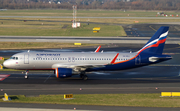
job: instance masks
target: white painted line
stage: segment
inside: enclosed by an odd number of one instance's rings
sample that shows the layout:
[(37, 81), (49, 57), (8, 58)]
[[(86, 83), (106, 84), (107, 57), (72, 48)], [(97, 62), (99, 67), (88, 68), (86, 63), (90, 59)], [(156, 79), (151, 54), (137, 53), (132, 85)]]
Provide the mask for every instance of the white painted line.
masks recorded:
[(43, 82), (45, 82), (49, 79), (51, 75), (49, 75), (45, 81)]

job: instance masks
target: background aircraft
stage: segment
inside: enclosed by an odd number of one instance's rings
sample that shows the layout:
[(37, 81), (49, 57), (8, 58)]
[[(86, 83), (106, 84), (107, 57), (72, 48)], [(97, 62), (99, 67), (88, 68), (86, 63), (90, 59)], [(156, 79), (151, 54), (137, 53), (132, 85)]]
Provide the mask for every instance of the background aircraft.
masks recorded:
[(137, 52), (123, 53), (121, 52), (117, 53), (111, 52), (113, 53), (105, 53), (99, 52), (100, 46), (96, 51), (92, 52), (33, 52), (29, 51), (27, 52), (18, 53), (14, 55), (9, 59), (4, 62), (3, 65), (8, 68), (15, 69), (26, 70), (26, 73), (25, 78), (28, 78), (28, 70), (54, 70), (55, 74), (57, 78), (61, 78), (70, 77), (75, 74), (79, 74), (81, 78), (85, 80), (87, 79), (86, 72), (97, 71), (107, 71), (122, 70), (134, 68), (157, 63), (167, 60), (171, 59), (172, 57), (168, 55), (162, 55), (163, 50), (166, 39), (166, 38), (168, 34), (169, 27), (162, 26), (159, 29), (151, 38), (145, 45), (144, 47)]

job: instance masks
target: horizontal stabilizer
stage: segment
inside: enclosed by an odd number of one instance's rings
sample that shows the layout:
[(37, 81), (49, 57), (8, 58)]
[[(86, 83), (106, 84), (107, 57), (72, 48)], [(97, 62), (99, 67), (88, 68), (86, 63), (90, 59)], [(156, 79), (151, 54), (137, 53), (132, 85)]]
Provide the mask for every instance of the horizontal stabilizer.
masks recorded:
[(149, 57), (149, 61), (151, 62), (155, 62), (159, 60), (170, 59), (172, 59), (172, 57), (168, 56), (166, 57)]

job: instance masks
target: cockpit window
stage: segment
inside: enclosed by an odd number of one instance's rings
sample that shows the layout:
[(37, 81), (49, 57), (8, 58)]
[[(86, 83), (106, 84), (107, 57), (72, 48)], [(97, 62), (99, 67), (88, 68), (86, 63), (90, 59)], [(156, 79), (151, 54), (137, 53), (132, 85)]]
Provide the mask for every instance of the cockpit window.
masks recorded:
[(18, 60), (18, 57), (12, 57), (9, 59)]

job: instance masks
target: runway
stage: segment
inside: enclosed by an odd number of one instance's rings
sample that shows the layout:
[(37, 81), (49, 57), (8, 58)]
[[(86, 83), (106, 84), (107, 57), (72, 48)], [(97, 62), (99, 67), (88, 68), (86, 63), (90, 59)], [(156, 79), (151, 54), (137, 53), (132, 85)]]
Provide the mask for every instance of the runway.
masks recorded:
[[(2, 90), (3, 88), (2, 94), (5, 92), (9, 94), (10, 95), (19, 95), (36, 96), (42, 94), (65, 94), (69, 93), (78, 94), (106, 94), (113, 93), (111, 94), (122, 93), (159, 93), (163, 91), (180, 91), (179, 82), (180, 84), (180, 78), (178, 73), (180, 69), (179, 67), (158, 67), (148, 66), (150, 67), (145, 67), (138, 69), (129, 70), (127, 71), (113, 72), (103, 73), (105, 72), (88, 74), (89, 79), (86, 81), (81, 80), (78, 76), (74, 76), (70, 78), (65, 79), (61, 79), (55, 78), (54, 74), (51, 73), (53, 72), (30, 72), (29, 79), (24, 79), (24, 75), (19, 72), (1, 72), (1, 74), (10, 74), (10, 76), (6, 78), (2, 81), (0, 81), (1, 87)], [(81, 88), (82, 90), (79, 89)]]

